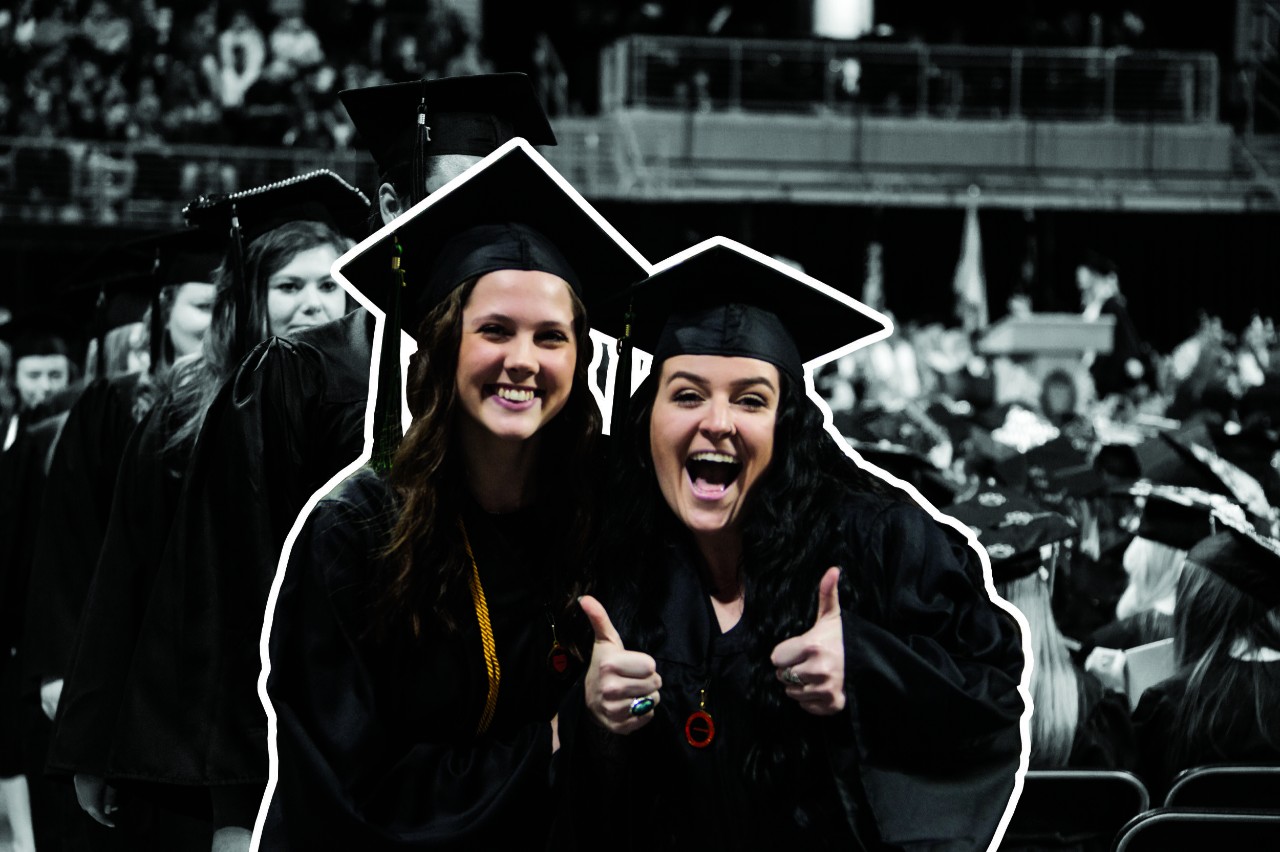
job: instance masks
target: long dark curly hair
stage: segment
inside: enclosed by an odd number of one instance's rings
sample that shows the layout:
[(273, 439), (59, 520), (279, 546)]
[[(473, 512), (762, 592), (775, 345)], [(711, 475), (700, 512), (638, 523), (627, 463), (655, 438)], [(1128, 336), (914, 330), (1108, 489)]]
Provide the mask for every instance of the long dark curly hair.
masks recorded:
[[(389, 480), (401, 505), (380, 565), (382, 595), (375, 608), (375, 635), (384, 636), (407, 622), (416, 636), (427, 619), (452, 632), (463, 615), (456, 602), (465, 600), (471, 565), (465, 551), (458, 523), (467, 488), (456, 426), (458, 414), (456, 378), (463, 312), (475, 284), (475, 279), (464, 283), (423, 319), (417, 335), (420, 347), (411, 360), (407, 383), (409, 409), (414, 418), (395, 455)], [(556, 588), (562, 597), (552, 605), (567, 617), (575, 618), (594, 531), (594, 493), (593, 454), (601, 429), (601, 417), (587, 386), (592, 350), (585, 307), (571, 292), (577, 350), (573, 386), (562, 411), (543, 428), (536, 475), (539, 513), (547, 533), (543, 541), (557, 567)]]
[[(830, 510), (852, 492), (871, 493), (892, 501), (910, 500), (902, 491), (858, 467), (824, 428), (821, 413), (805, 394), (802, 384), (782, 373), (771, 461), (745, 502), (741, 516), (745, 611), (751, 615), (742, 625), (750, 629), (748, 653), (752, 673), (748, 696), (755, 740), (746, 754), (746, 777), (775, 791), (796, 789), (794, 773), (807, 755), (806, 739), (814, 718), (785, 696), (777, 683), (769, 655), (779, 642), (806, 632), (815, 622), (819, 581), (841, 549), (841, 514)], [(632, 398), (626, 447), (619, 448), (599, 552), (606, 557), (595, 570), (612, 618), (628, 647), (655, 647), (667, 633), (659, 615), (666, 588), (664, 573), (653, 569), (664, 561), (662, 551), (671, 542), (692, 542), (690, 534), (668, 506), (659, 489), (650, 450), (649, 427), (661, 364), (657, 365)], [(839, 591), (842, 605), (849, 606), (857, 601), (859, 565), (843, 563)]]

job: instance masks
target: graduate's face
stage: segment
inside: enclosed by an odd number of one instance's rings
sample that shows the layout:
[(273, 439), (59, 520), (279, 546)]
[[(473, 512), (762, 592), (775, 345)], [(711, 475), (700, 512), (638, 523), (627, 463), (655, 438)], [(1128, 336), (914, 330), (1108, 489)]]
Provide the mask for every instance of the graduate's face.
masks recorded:
[(288, 336), (303, 329), (328, 322), (344, 315), (346, 304), (346, 294), (331, 277), (330, 268), (339, 254), (333, 245), (323, 244), (300, 252), (267, 279), (267, 308), (270, 335)]
[(650, 448), (660, 490), (672, 510), (694, 534), (737, 530), (741, 510), (752, 489), (771, 461), (780, 387), (777, 368), (766, 362), (751, 358), (708, 355), (679, 355), (668, 358), (662, 365), (650, 423)]
[(25, 356), (18, 359), (15, 365), (15, 386), (24, 408), (30, 408), (39, 405), (67, 387), (69, 381), (70, 365), (67, 357), (59, 354)]
[(571, 391), (577, 354), (573, 303), (569, 286), (562, 278), (543, 271), (499, 270), (479, 277), (464, 307), (456, 378), (462, 430), (475, 430), (503, 440), (526, 441), (535, 434), (564, 407)]
[(175, 290), (167, 328), (176, 356), (180, 357), (197, 352), (210, 324), (215, 292), (215, 285), (208, 283), (191, 282), (180, 285)]

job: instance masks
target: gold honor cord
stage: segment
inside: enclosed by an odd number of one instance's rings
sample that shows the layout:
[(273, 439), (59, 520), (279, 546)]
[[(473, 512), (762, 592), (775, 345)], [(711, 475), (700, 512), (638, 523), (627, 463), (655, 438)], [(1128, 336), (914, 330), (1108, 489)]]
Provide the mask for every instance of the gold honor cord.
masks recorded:
[(487, 675), (488, 687), (485, 705), (477, 730), (477, 735), (481, 736), (486, 732), (492, 722), (496, 709), (500, 683), (500, 667), (486, 599), (479, 575), (478, 568), (464, 524), (459, 518), (459, 526), (461, 530), (465, 549), (471, 562), (472, 570), (470, 581), (470, 590), (480, 630)]

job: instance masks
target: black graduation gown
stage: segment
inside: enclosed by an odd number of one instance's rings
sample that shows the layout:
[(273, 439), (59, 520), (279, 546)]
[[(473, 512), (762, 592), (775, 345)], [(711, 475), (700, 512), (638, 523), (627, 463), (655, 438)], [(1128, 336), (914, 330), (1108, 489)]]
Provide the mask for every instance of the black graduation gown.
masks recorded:
[(370, 314), (362, 310), (289, 339), (272, 338), (256, 347), (212, 401), (186, 469), (167, 544), (157, 569), (152, 599), (142, 622), (115, 734), (116, 766), (168, 784), (215, 786), (226, 784), (266, 785), (268, 770), (266, 717), (257, 690), (264, 609), (284, 541), (305, 502), (362, 451), (364, 414), (368, 393)]
[(0, 455), (0, 777), (38, 771), (38, 755), (47, 733), (30, 685), (22, 678), (22, 666), (25, 655), (23, 640), (26, 603), (36, 548), (32, 533), (38, 521), (49, 458), (60, 432), (65, 413), (51, 414), (49, 407), (22, 414), (14, 444)]
[[(565, 800), (577, 846), (595, 849), (601, 836), (633, 849), (706, 849), (809, 848), (957, 849), (986, 848), (1009, 802), (1022, 749), (1019, 726), (1023, 703), (1017, 689), (1025, 659), (1015, 623), (988, 599), (974, 555), (957, 535), (947, 533), (918, 507), (853, 493), (836, 510), (846, 519), (841, 538), (825, 563), (856, 567), (859, 599), (852, 605), (843, 595), (847, 709), (831, 717), (817, 717), (790, 707), (791, 723), (800, 726), (808, 751), (796, 776), (799, 787), (780, 797), (754, 790), (743, 770), (742, 756), (754, 738), (746, 709), (747, 641), (754, 603), (749, 600), (741, 622), (721, 635), (688, 545), (671, 545), (663, 570), (667, 588), (658, 616), (664, 628), (659, 648), (636, 648), (655, 656), (663, 683), (655, 721), (630, 737), (606, 737), (587, 720), (575, 728)], [(717, 734), (709, 747), (694, 749), (686, 741), (685, 722), (698, 707), (703, 686)], [(605, 831), (626, 824), (631, 844)]]
[[(1195, 766), (1225, 763), (1280, 765), (1280, 723), (1276, 720), (1273, 697), (1270, 712), (1265, 718), (1266, 728), (1260, 727), (1252, 699), (1224, 703), (1224, 715), (1214, 720), (1211, 745), (1202, 745), (1183, 758), (1179, 758), (1180, 749), (1173, 747), (1185, 734), (1178, 728), (1177, 713), (1187, 690), (1187, 675), (1179, 675), (1152, 686), (1144, 692), (1133, 714), (1139, 749), (1137, 772), (1148, 788), (1153, 804), (1162, 801), (1178, 771)], [(1271, 682), (1271, 696), (1280, 695), (1280, 662), (1250, 662), (1233, 660), (1226, 664), (1235, 667), (1262, 667)]]
[[(1107, 299), (1102, 305), (1101, 314), (1115, 317), (1115, 334), (1112, 352), (1097, 356), (1090, 368), (1097, 392), (1100, 398), (1112, 393), (1125, 393), (1140, 384), (1145, 384), (1155, 390), (1157, 379), (1156, 371), (1149, 346), (1141, 339), (1127, 309), (1127, 304), (1123, 296), (1116, 295)], [(1142, 368), (1141, 376), (1135, 377), (1128, 372), (1129, 361), (1136, 361)]]
[(24, 640), (24, 674), (29, 684), (65, 677), (70, 661), (74, 639), (103, 540), (121, 458), (136, 423), (134, 412), (141, 374), (135, 373), (91, 382), (69, 411), (61, 435), (52, 455), (39, 518), (35, 531), (36, 550), (29, 595)]
[[(542, 848), (550, 819), (551, 720), (574, 672), (554, 676), (548, 664), (552, 632), (546, 608), (552, 582), (549, 567), (537, 561), (539, 521), (525, 512), (491, 517), (470, 504), (464, 517), (486, 595), (501, 672), (497, 711), (489, 732), (477, 739), (476, 732), (487, 690), (483, 652), (475, 616), (462, 618), (454, 634), (427, 623), (419, 639), (404, 630), (378, 642), (370, 632), (372, 607), (377, 593), (376, 555), (386, 543), (397, 505), (389, 486), (367, 467), (347, 478), (314, 508), (295, 543), (272, 621), (269, 692), (276, 716), (279, 771), (261, 849), (464, 849), (509, 848), (516, 837), (524, 848)], [(463, 593), (460, 612), (470, 612), (470, 597)]]
[(145, 416), (129, 438), (119, 470), (104, 541), (86, 601), (58, 711), (48, 765), (54, 772), (85, 772), (108, 778), (153, 780), (145, 765), (115, 754), (114, 737), (129, 669), (133, 665), (143, 618), (149, 607), (165, 605), (152, 599), (155, 575), (172, 522), (172, 510), (180, 492), (186, 454), (180, 450), (166, 451), (165, 444), (175, 428), (171, 410), (161, 402)]
[(1105, 688), (1097, 678), (1077, 667), (1076, 672), (1079, 697), (1077, 726), (1067, 768), (1096, 769), (1132, 769), (1136, 760), (1137, 746), (1127, 698), (1121, 693)]

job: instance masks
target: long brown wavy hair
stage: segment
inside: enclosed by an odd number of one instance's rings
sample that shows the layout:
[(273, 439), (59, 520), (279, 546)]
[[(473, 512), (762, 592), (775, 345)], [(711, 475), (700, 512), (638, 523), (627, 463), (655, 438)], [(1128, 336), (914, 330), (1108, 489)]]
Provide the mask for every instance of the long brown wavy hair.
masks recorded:
[[(456, 427), (458, 413), (456, 375), (464, 309), (476, 282), (472, 279), (457, 288), (423, 320), (416, 335), (420, 347), (411, 360), (407, 382), (407, 400), (413, 420), (396, 453), (389, 480), (400, 501), (399, 512), (381, 562), (384, 583), (375, 611), (375, 635), (384, 636), (407, 621), (416, 636), (427, 617), (452, 632), (461, 616), (455, 601), (469, 601), (465, 594), (471, 566), (457, 524), (468, 491)], [(594, 529), (594, 491), (593, 456), (602, 421), (587, 384), (592, 351), (585, 308), (572, 292), (576, 357), (573, 386), (563, 410), (544, 427), (535, 477), (539, 516), (547, 526), (545, 545), (553, 551), (552, 564), (559, 566), (554, 582), (561, 599), (552, 605), (568, 618), (576, 614), (576, 597), (581, 593)]]

